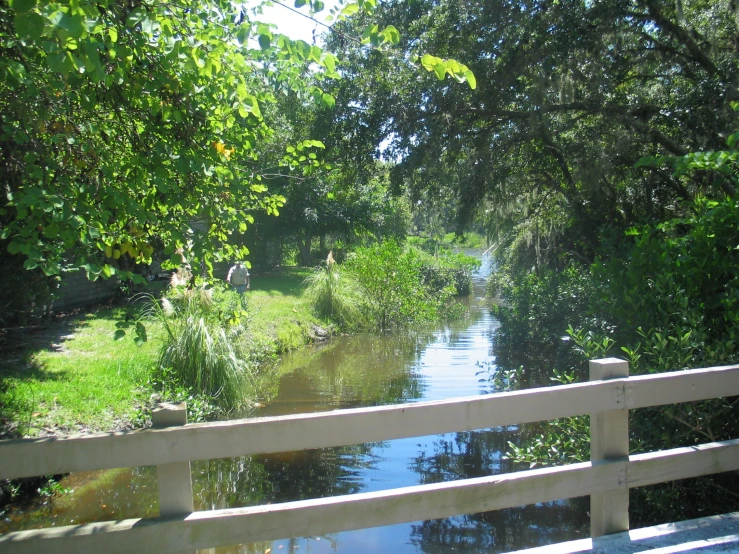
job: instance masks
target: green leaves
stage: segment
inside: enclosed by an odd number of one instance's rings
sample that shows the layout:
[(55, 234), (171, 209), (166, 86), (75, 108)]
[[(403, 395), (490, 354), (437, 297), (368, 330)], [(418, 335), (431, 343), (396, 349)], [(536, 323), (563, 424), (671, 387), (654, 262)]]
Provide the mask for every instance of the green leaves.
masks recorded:
[(476, 88), (476, 79), (472, 71), (465, 65), (460, 63), (453, 59), (442, 59), (425, 53), (420, 59), (420, 64), (428, 71), (433, 71), (438, 79), (443, 80), (447, 74), (451, 76), (461, 83), (466, 81), (472, 90)]
[(31, 11), (37, 5), (37, 0), (10, 0), (9, 3), (11, 7), (15, 10), (16, 14), (22, 14)]
[(336, 102), (334, 97), (331, 95), (327, 93), (323, 93), (321, 97), (322, 99), (323, 104), (330, 109), (334, 108)]
[[(190, 244), (192, 252), (180, 250), (195, 268), (226, 255), (229, 236), (242, 230), (247, 214), (261, 212), (275, 214), (285, 199), (271, 193), (258, 176), (276, 144), (278, 114), (274, 110), (279, 95), (288, 94), (296, 98), (295, 109), (317, 109), (322, 114), (337, 107), (331, 80), (340, 78), (338, 57), (312, 44), (273, 34), (271, 26), (250, 20), (239, 5), (217, 0), (188, 0), (183, 3), (102, 3), (86, 0), (56, 3), (10, 0), (0, 11), (14, 26), (22, 48), (9, 48), (0, 63), (6, 77), (0, 84), (0, 93), (8, 100), (3, 115), (3, 143), (15, 165), (2, 165), (10, 189), (3, 194), (1, 233), (11, 241), (11, 250), (28, 258), (30, 266), (59, 273), (63, 262), (84, 269), (91, 279), (126, 273), (123, 268), (151, 259), (151, 244), (165, 244), (168, 256)], [(323, 142), (295, 136), (293, 150), (270, 160), (305, 177), (325, 166)], [(365, 28), (365, 40), (375, 47), (400, 43), (399, 29), (374, 23)], [(341, 7), (342, 18), (370, 13), (377, 5), (373, 0), (361, 0)], [(325, 8), (322, 0), (299, 0), (294, 5), (318, 12)]]
[[(134, 341), (137, 346), (141, 347), (148, 341), (148, 337), (146, 327), (140, 319), (138, 320), (130, 321), (128, 320), (116, 322), (116, 328), (113, 338), (116, 341), (123, 339), (126, 335), (128, 329), (133, 328), (134, 334)], [(148, 309), (149, 312), (154, 311), (150, 306)], [(150, 302), (156, 302), (152, 297)], [(144, 314), (148, 316), (148, 312)], [(149, 301), (148, 296), (146, 301)]]
[(147, 14), (146, 9), (142, 6), (138, 6), (131, 11), (128, 16), (126, 20), (126, 25), (129, 27), (134, 27), (142, 23), (147, 18)]
[(271, 38), (269, 35), (265, 34), (260, 34), (258, 40), (260, 46), (263, 50), (267, 50), (270, 48), (271, 44)]
[(339, 19), (344, 19), (351, 16), (355, 14), (359, 11), (359, 5), (355, 3), (350, 3), (345, 6), (342, 10), (339, 15)]
[(394, 45), (399, 43), (400, 39), (400, 34), (397, 29), (393, 26), (389, 24), (382, 32), (383, 39), (388, 42)]
[(28, 12), (24, 13), (18, 13), (14, 19), (14, 25), (19, 37), (26, 39), (39, 40), (45, 32), (46, 22), (45, 18), (39, 14), (34, 12)]
[(260, 23), (257, 27), (258, 37), (258, 41), (261, 48), (266, 51), (270, 49), (273, 36), (269, 26)]
[(323, 58), (321, 62), (330, 74), (334, 74), (336, 69), (336, 57), (332, 54), (326, 54)]
[(65, 30), (71, 38), (77, 39), (81, 38), (86, 31), (86, 25), (81, 15), (73, 15), (63, 14), (58, 23), (58, 27)]
[(75, 72), (78, 67), (72, 54), (69, 52), (62, 51), (48, 57), (48, 65), (51, 70), (60, 73), (66, 77)]

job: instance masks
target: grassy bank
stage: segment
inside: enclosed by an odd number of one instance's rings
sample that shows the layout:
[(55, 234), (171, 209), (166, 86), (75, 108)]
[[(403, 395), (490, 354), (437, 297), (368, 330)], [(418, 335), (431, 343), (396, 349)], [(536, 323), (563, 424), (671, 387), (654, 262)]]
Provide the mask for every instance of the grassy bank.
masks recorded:
[[(146, 421), (148, 408), (156, 395), (150, 380), (161, 342), (161, 330), (155, 325), (148, 326), (149, 341), (139, 348), (130, 338), (114, 341), (115, 324), (122, 316), (124, 308), (96, 308), (28, 328), (3, 330), (0, 337), (0, 433), (4, 436), (39, 436), (130, 428), (140, 426)], [(284, 267), (280, 272), (264, 276), (253, 276), (248, 294), (248, 332), (264, 347), (278, 353), (301, 346), (316, 337), (316, 326), (323, 325), (313, 317), (308, 302), (303, 299), (301, 283), (310, 270)]]

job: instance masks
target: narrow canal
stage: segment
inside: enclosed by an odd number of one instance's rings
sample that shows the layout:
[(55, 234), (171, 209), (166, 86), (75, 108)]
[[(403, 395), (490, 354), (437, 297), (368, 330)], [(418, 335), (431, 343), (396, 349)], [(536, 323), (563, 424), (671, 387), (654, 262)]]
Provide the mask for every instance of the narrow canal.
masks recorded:
[[(256, 415), (267, 416), (458, 397), (494, 392), (490, 383), (480, 378), (478, 363), (494, 361), (491, 338), (498, 324), (483, 300), (485, 277), (489, 274), (491, 261), (486, 257), (475, 277), (468, 318), (452, 324), (406, 335), (360, 336), (341, 338), (329, 344), (288, 355), (281, 362), (281, 378), (278, 395)], [(509, 440), (517, 444), (524, 429), (508, 427), (299, 452), (192, 463), (196, 510), (208, 510), (366, 492), (503, 473), (516, 470), (505, 456)], [(333, 553), (390, 552), (394, 553), (503, 552), (588, 536), (587, 500), (575, 499), (500, 511), (312, 537), (211, 549), (212, 553)], [(155, 469), (147, 467), (72, 475), (62, 481), (61, 487), (73, 491), (48, 499), (44, 505), (0, 522), (0, 532), (38, 527), (158, 515)]]

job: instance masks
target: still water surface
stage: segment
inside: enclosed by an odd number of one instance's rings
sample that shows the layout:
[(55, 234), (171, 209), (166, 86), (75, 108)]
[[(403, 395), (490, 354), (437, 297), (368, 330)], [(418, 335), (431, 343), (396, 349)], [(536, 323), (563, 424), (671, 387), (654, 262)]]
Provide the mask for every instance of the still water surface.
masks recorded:
[[(356, 336), (336, 339), (329, 344), (285, 356), (281, 362), (282, 376), (277, 397), (256, 415), (269, 416), (458, 397), (493, 392), (490, 382), (480, 381), (478, 362), (493, 362), (492, 335), (498, 324), (483, 301), (485, 276), (489, 274), (491, 261), (487, 257), (474, 277), (474, 292), (470, 300), (470, 316), (462, 321), (409, 335)], [(511, 427), (448, 434), (309, 451), (192, 463), (196, 510), (208, 510), (366, 492), (496, 474), (515, 470), (505, 456), (508, 441), (518, 442), (526, 429)], [(492, 512), (313, 537), (212, 549), (208, 553), (325, 553), (390, 552), (394, 553), (503, 552), (588, 536), (587, 502), (577, 499)], [(74, 491), (49, 501), (43, 506), (7, 516), (0, 524), (1, 531), (158, 515), (157, 490), (154, 467), (146, 467), (69, 475), (61, 485)]]

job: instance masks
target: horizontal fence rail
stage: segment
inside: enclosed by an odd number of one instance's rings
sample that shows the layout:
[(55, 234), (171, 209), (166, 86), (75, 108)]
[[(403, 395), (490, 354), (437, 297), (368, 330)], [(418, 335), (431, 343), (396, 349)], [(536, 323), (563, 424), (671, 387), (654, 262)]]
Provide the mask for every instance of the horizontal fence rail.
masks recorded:
[(719, 367), (541, 388), (439, 401), (343, 410), (329, 412), (195, 424), (178, 427), (78, 436), (0, 441), (0, 478), (14, 478), (123, 467), (130, 467), (331, 447), (523, 424), (566, 417), (739, 395), (739, 365)]
[[(589, 462), (501, 475), (328, 498), (243, 508), (196, 512), (186, 516), (173, 518), (138, 519), (17, 532), (0, 537), (0, 550), (9, 554), (27, 554), (54, 549), (55, 554), (87, 552), (130, 553), (130, 541), (146, 545), (149, 552), (165, 553), (250, 542), (261, 542), (293, 537), (310, 536), (391, 524), (440, 518), (589, 495), (610, 490), (631, 488), (714, 473), (721, 471), (739, 470), (739, 439), (632, 456), (627, 461), (593, 464)], [(128, 543), (120, 544), (120, 536), (125, 530)]]
[[(189, 461), (337, 446), (512, 425), (586, 414), (591, 414), (592, 450), (599, 452), (591, 462), (369, 493), (272, 505), (201, 512), (181, 509), (182, 515), (101, 523), (0, 534), (0, 551), (9, 554), (51, 551), (56, 553), (148, 551), (162, 553), (314, 535), (487, 511), (590, 494), (594, 536), (628, 529), (628, 489), (674, 480), (739, 469), (739, 439), (629, 456), (620, 455), (624, 444), (628, 447), (627, 409), (631, 409), (739, 395), (739, 365), (629, 377), (626, 361), (607, 359), (590, 362), (593, 382), (425, 403), (343, 410), (332, 412), (169, 427), (139, 431), (75, 437), (0, 441), (0, 478), (156, 464), (163, 475), (185, 473), (189, 483)], [(187, 498), (174, 500), (169, 515), (187, 504)], [(164, 419), (162, 425), (178, 425)]]

